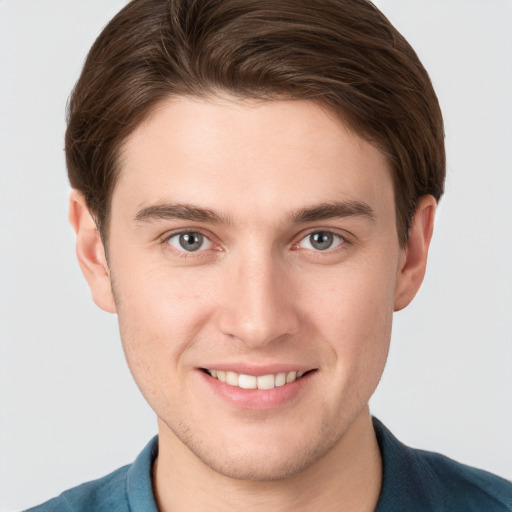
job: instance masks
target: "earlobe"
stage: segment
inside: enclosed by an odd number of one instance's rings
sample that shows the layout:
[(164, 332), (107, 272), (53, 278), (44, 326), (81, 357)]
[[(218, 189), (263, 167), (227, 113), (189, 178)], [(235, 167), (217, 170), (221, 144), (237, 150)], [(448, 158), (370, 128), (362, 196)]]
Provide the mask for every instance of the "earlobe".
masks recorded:
[(395, 292), (395, 299), (394, 310), (398, 311), (406, 307), (412, 300), (418, 291), (425, 275), (429, 247), (433, 232), (436, 207), (436, 201), (433, 196), (427, 195), (420, 198), (416, 211), (411, 223), (408, 241), (404, 250), (404, 254), (398, 270), (396, 287)]
[(86, 204), (85, 199), (80, 192), (73, 190), (69, 200), (69, 220), (76, 234), (76, 253), (80, 267), (89, 285), (94, 302), (102, 309), (111, 313), (115, 313), (116, 309), (111, 286), (110, 276), (103, 243), (99, 232)]

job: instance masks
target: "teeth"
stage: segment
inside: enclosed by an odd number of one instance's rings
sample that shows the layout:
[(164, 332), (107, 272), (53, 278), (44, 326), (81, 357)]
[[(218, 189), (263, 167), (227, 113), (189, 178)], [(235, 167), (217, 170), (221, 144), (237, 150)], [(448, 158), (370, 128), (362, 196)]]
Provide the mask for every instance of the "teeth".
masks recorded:
[(283, 386), (285, 383), (286, 385), (286, 373), (278, 373), (276, 376), (275, 381), (275, 385), (276, 387)]
[(286, 377), (286, 383), (290, 383), (296, 380), (297, 376), (297, 372), (289, 372)]
[(239, 387), (243, 389), (253, 389), (268, 390), (288, 384), (303, 376), (307, 372), (303, 371), (293, 371), (286, 373), (271, 374), (260, 376), (256, 376), (241, 374), (231, 371), (226, 371), (211, 369), (206, 370), (212, 377), (216, 378), (221, 382), (226, 383), (232, 386)]
[(252, 376), (241, 374), (238, 378), (238, 386), (244, 389), (255, 389), (258, 387), (257, 384), (258, 378), (254, 376)]
[(269, 374), (271, 375), (258, 376), (257, 379), (257, 385), (258, 389), (263, 390), (273, 389), (275, 386), (275, 375)]
[(226, 374), (226, 383), (232, 386), (238, 386), (239, 384), (239, 377), (237, 373), (231, 371), (227, 371)]

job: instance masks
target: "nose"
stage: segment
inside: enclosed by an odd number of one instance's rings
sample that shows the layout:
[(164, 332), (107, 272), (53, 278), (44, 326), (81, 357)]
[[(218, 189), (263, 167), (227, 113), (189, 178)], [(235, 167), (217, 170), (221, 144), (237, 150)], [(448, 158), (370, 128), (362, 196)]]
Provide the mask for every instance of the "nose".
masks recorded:
[(227, 265), (222, 291), (222, 305), (218, 313), (218, 325), (222, 333), (238, 340), (249, 348), (261, 348), (288, 335), (296, 333), (299, 328), (299, 317), (289, 271), (283, 266), (284, 262), (276, 262), (270, 254), (261, 256), (253, 254), (240, 257), (238, 261), (234, 264)]

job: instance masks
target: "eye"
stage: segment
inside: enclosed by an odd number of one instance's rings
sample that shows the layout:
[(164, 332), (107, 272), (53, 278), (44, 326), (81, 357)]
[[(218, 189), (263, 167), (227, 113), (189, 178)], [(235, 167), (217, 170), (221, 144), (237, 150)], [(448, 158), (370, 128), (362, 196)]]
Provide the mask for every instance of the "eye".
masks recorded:
[(179, 251), (194, 252), (209, 249), (212, 245), (211, 241), (199, 232), (189, 231), (191, 232), (182, 232), (171, 236), (167, 239), (167, 243)]
[(309, 234), (298, 243), (298, 247), (315, 250), (316, 251), (325, 251), (334, 248), (343, 244), (344, 240), (341, 236), (331, 232), (327, 231), (318, 231)]

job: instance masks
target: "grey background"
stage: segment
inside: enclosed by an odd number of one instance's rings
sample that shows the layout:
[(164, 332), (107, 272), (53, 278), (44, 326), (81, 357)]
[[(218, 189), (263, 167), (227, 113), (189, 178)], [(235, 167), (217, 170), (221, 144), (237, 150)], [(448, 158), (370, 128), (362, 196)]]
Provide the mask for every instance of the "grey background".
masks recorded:
[[(66, 101), (90, 45), (111, 16), (125, 4), (120, 0), (0, 0), (0, 512), (16, 510), (41, 502), (78, 483), (103, 475), (131, 461), (156, 431), (154, 415), (141, 397), (126, 367), (114, 318), (95, 307), (74, 257), (74, 237), (66, 219), (68, 190), (63, 154), (64, 113)], [(446, 196), (441, 203), (426, 281), (413, 305), (396, 315), (390, 358), (380, 387), (372, 400), (372, 410), (404, 443), (437, 451), (469, 464), (479, 466), (512, 479), (512, 163), (511, 150), (512, 136), (512, 4), (511, 0), (382, 0), (377, 4), (414, 46), (431, 75), (445, 113), (449, 172)]]

